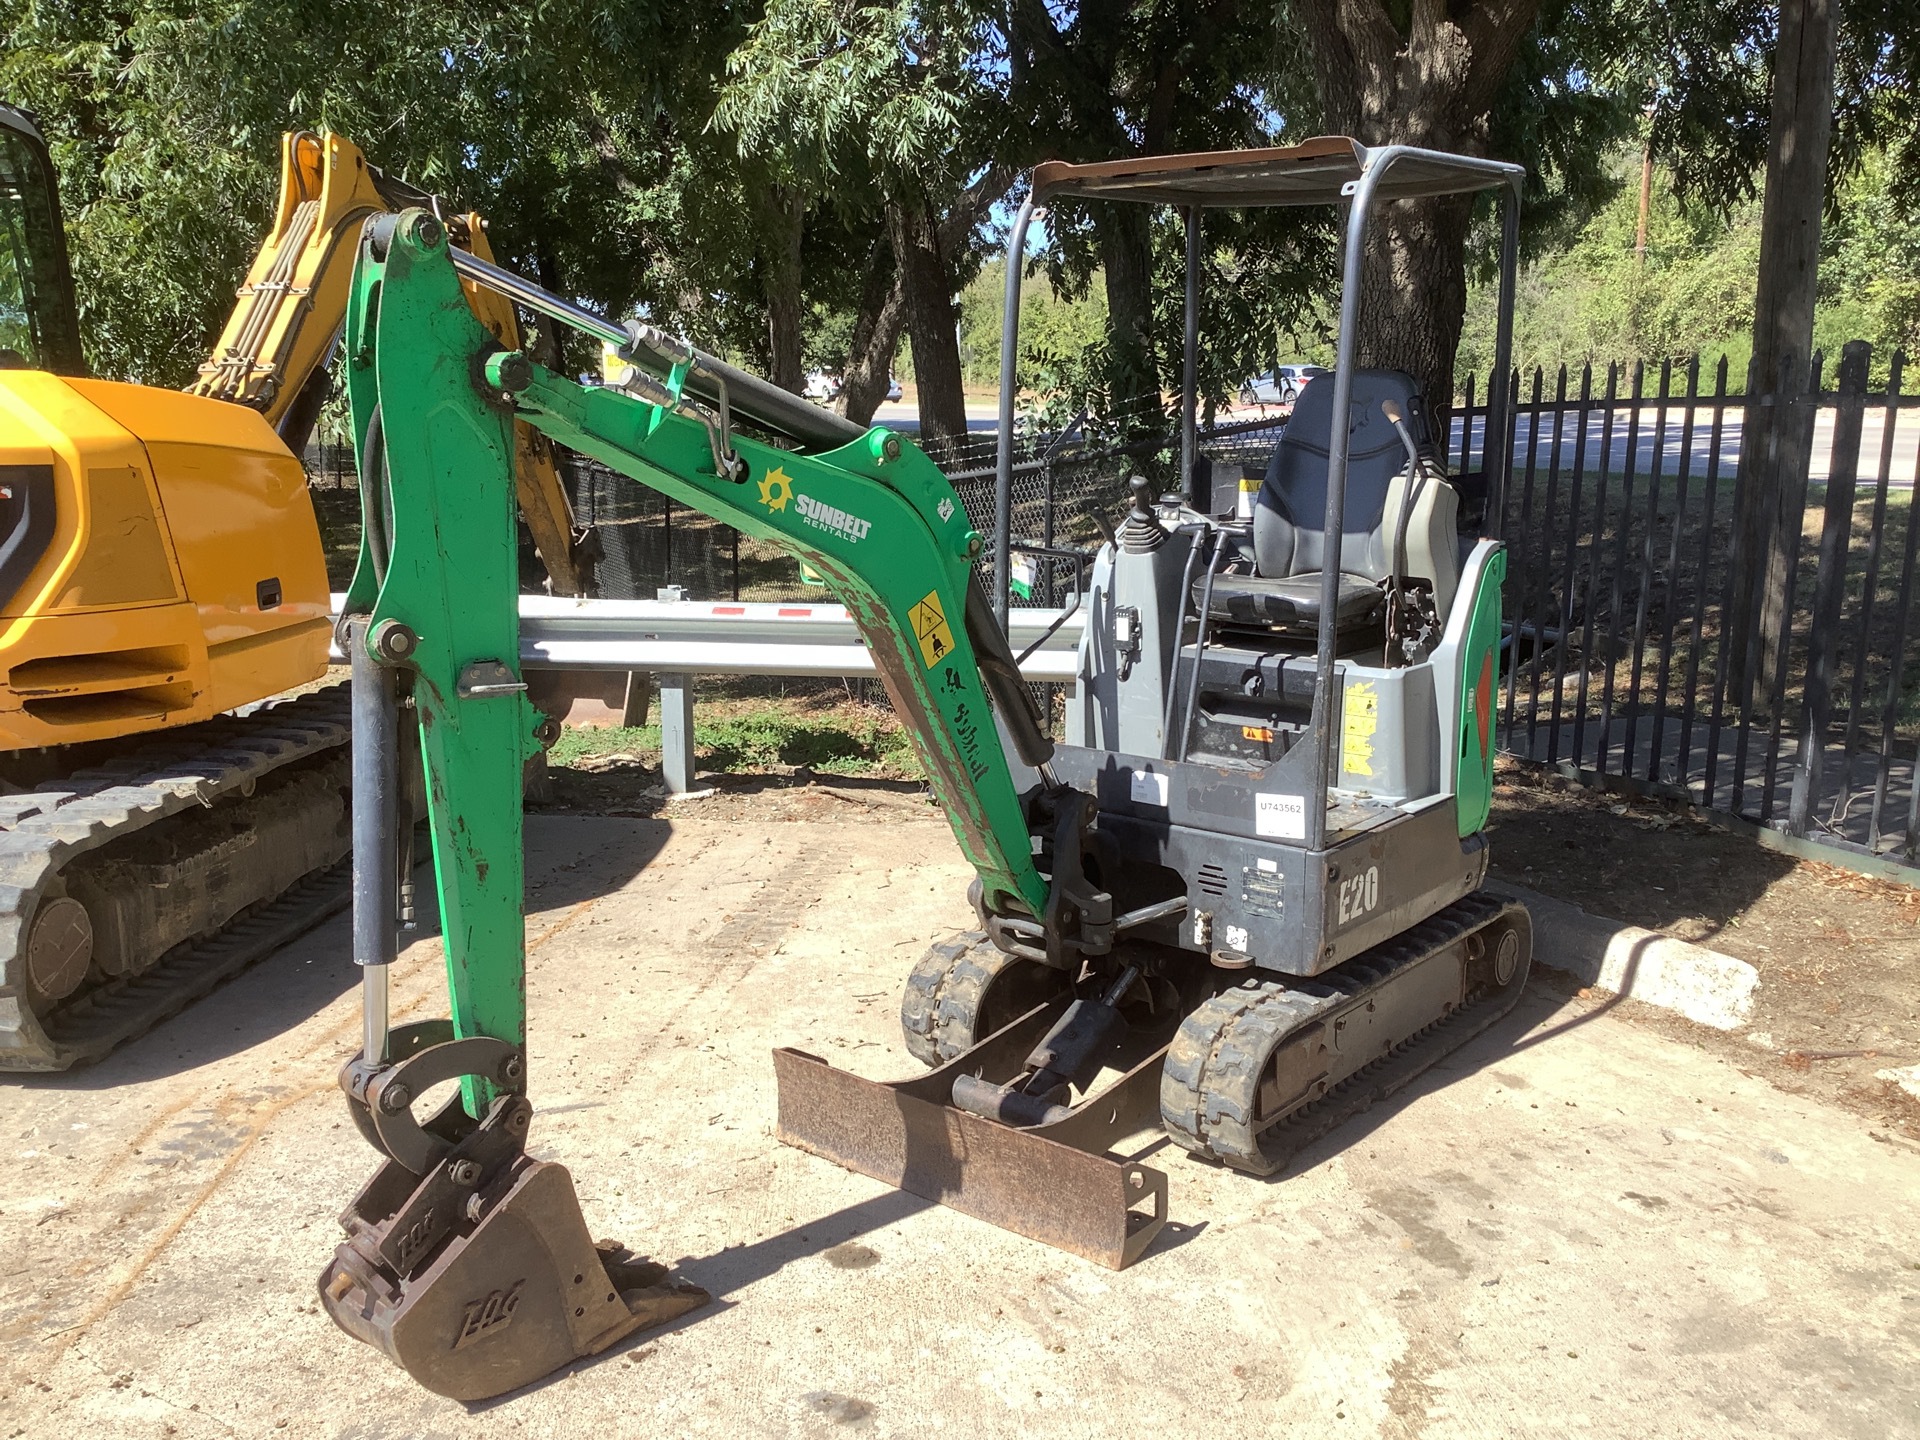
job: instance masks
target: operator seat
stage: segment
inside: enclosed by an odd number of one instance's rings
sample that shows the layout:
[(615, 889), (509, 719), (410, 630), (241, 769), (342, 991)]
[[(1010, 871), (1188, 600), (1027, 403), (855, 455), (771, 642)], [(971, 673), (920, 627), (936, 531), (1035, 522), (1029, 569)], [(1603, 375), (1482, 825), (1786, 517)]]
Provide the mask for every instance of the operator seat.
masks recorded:
[[(1218, 574), (1214, 579), (1208, 610), (1213, 619), (1248, 625), (1316, 628), (1320, 618), (1322, 570), (1330, 555), (1324, 530), (1334, 383), (1332, 374), (1316, 377), (1302, 390), (1269, 465), (1253, 514), (1254, 575)], [(1374, 628), (1381, 619), (1402, 487), (1394, 482), (1408, 469), (1405, 448), (1380, 407), (1383, 399), (1397, 402), (1416, 444), (1425, 450), (1430, 440), (1423, 398), (1411, 376), (1396, 370), (1362, 369), (1354, 372), (1349, 409), (1350, 437), (1337, 609), (1337, 633), (1349, 634)], [(1453, 530), (1456, 499), (1448, 485), (1419, 486), (1407, 535), (1407, 574), (1433, 580), (1443, 616), (1456, 580), (1457, 554), (1443, 533)]]

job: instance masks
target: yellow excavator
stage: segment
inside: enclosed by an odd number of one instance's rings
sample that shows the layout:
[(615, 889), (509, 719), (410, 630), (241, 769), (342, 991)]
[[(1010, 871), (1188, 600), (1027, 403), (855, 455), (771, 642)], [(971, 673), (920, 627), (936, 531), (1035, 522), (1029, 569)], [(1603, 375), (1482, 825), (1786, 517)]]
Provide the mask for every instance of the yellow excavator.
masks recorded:
[[(349, 727), (344, 687), (325, 687), (332, 622), (322, 543), (300, 458), (328, 391), (328, 361), (341, 333), (356, 242), (367, 218), (413, 205), (430, 207), (460, 246), (490, 260), (483, 222), (378, 171), (349, 140), (305, 131), (284, 137), (279, 208), (220, 339), (188, 392), (87, 377), (53, 164), (32, 117), (0, 104), (0, 1070), (56, 1070), (99, 1057), (347, 902)], [(557, 592), (580, 593), (569, 509), (545, 438), (519, 427), (517, 489), (529, 529)], [(468, 289), (475, 316), (506, 347), (520, 342), (513, 305), (492, 292)]]

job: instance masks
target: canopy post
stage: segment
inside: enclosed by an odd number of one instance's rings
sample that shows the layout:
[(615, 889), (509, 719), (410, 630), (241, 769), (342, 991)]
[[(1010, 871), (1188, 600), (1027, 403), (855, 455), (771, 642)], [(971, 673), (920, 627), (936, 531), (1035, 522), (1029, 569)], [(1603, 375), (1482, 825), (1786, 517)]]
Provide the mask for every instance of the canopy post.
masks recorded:
[(1004, 634), (1008, 629), (1012, 575), (1011, 564), (1011, 502), (1014, 412), (1017, 389), (1018, 335), (1025, 241), (1035, 207), (1033, 188), (1022, 201), (1010, 233), (1006, 254), (997, 446), (994, 527), (995, 582), (993, 592), (993, 611)]
[[(1487, 485), (1486, 511), (1482, 525), (1482, 533), (1496, 539), (1503, 537), (1506, 493), (1512, 465), (1509, 431), (1515, 398), (1511, 392), (1512, 341), (1518, 244), (1519, 180), (1502, 189), (1502, 258), (1497, 313), (1494, 371), (1489, 388), (1489, 404), (1483, 446), (1483, 464)], [(1470, 426), (1471, 415), (1464, 417), (1463, 426)]]
[[(1196, 500), (1197, 418), (1197, 375), (1199, 320), (1199, 276), (1201, 245), (1201, 207), (1194, 205), (1185, 208), (1185, 292), (1183, 362), (1181, 401), (1180, 493), (1184, 501), (1191, 503)], [(1211, 509), (1210, 486), (1205, 501)]]

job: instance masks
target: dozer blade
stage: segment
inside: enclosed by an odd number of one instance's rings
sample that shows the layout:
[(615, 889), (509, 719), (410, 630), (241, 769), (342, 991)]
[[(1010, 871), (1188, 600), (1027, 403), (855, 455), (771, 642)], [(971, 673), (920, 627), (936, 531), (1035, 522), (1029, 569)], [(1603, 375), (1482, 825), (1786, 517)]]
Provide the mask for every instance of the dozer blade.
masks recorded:
[(1156, 1123), (1163, 1048), (1148, 1055), (1111, 1086), (1086, 1100), (1065, 1120), (1029, 1128), (1014, 1128), (959, 1109), (950, 1102), (955, 1076), (972, 1073), (999, 1084), (1018, 1073), (1023, 1059), (1063, 1011), (1064, 1001), (1037, 1007), (954, 1060), (924, 1075), (900, 1082), (873, 1082), (836, 1069), (819, 1058), (791, 1048), (775, 1049), (779, 1140), (887, 1184), (1117, 1270), (1144, 1253), (1168, 1220), (1166, 1174), (1108, 1153), (1113, 1144)]
[[(425, 1388), (460, 1401), (484, 1400), (525, 1386), (580, 1358), (596, 1355), (639, 1329), (663, 1323), (707, 1303), (711, 1297), (698, 1287), (668, 1279), (665, 1267), (630, 1257), (618, 1246), (591, 1240), (567, 1169), (522, 1155), (496, 1184), (460, 1202), (443, 1167), (422, 1180), (389, 1161), (348, 1211), (349, 1238), (319, 1280), (327, 1313), (349, 1334), (385, 1352)], [(365, 1214), (384, 1195), (400, 1194), (403, 1204), (369, 1225)], [(459, 1217), (450, 1235), (447, 1216)]]

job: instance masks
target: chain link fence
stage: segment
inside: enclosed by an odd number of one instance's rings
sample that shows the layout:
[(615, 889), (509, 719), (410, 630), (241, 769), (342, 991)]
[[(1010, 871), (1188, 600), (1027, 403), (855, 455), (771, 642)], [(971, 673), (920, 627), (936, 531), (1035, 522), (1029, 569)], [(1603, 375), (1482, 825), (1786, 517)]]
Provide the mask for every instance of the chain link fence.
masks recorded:
[[(798, 563), (778, 547), (744, 534), (598, 462), (562, 449), (558, 463), (585, 559), (592, 561), (593, 594), (610, 599), (652, 599), (663, 587), (680, 586), (688, 599), (830, 604), (830, 591), (806, 581)], [(1130, 504), (1128, 479), (1142, 473), (1161, 491), (1173, 488), (1178, 474), (1179, 436), (1161, 434), (1123, 444), (1090, 438), (1083, 417), (1057, 431), (1023, 427), (1016, 435), (1011, 492), (1015, 604), (1067, 606), (1085, 583), (1091, 555)], [(305, 458), (334, 589), (345, 589), (357, 554), (360, 516), (355, 459), (348, 445), (314, 443)], [(979, 565), (983, 584), (996, 585), (1002, 572), (993, 551), (997, 432), (976, 431), (924, 448), (950, 479), (972, 525), (989, 541)], [(1209, 487), (1215, 511), (1231, 510), (1242, 475), (1260, 476), (1277, 441), (1283, 418), (1263, 417), (1252, 422), (1204, 428), (1198, 435), (1202, 487)], [(1031, 690), (1049, 733), (1057, 733), (1066, 694), (1060, 685), (1034, 684)], [(783, 689), (841, 689), (865, 703), (886, 704), (878, 681), (788, 683)], [(541, 593), (546, 574), (522, 525), (521, 572), (523, 592)]]

